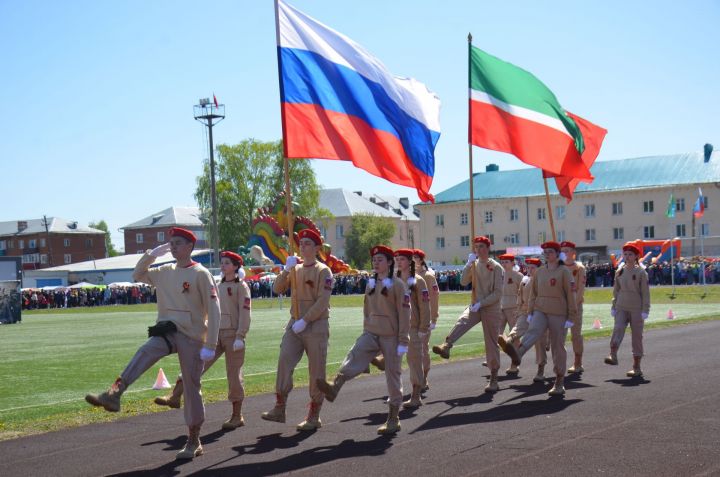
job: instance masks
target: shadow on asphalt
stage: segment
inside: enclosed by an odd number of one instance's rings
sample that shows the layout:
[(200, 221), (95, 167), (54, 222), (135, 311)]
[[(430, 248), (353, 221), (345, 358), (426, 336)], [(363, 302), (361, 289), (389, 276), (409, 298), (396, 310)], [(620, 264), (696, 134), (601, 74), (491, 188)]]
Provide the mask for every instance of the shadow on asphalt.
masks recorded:
[(632, 387), (651, 383), (651, 381), (647, 380), (643, 377), (638, 378), (614, 379), (607, 380), (604, 382), (608, 382), (612, 383), (617, 384), (624, 387)]

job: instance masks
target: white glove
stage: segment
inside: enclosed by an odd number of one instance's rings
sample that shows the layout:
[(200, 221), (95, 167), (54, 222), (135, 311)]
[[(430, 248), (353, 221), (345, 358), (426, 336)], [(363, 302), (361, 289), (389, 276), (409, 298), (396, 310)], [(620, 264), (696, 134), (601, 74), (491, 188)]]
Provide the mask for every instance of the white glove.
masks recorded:
[(468, 255), (468, 259), (466, 265), (466, 266), (469, 265), (474, 262), (477, 258), (476, 254), (472, 253), (469, 253)]
[(307, 324), (307, 323), (304, 319), (300, 319), (295, 321), (295, 322), (292, 326), (292, 331), (297, 334), (301, 333), (306, 328)]
[(559, 260), (565, 261), (567, 258), (567, 256), (565, 252), (560, 252), (559, 256)]
[(234, 351), (238, 351), (242, 349), (244, 349), (245, 345), (244, 340), (240, 338), (238, 338), (234, 341), (233, 345), (233, 349)]
[(473, 312), (478, 312), (481, 307), (481, 302), (479, 301), (470, 306), (470, 311)]
[(610, 313), (612, 317), (615, 317), (616, 315), (616, 310), (613, 308), (612, 307)]
[(565, 321), (564, 328), (568, 329), (573, 327), (573, 322), (571, 321)]
[(157, 258), (162, 256), (169, 252), (171, 248), (171, 247), (170, 243), (165, 243), (156, 247), (149, 252), (150, 255)]
[(429, 326), (429, 330), (432, 331), (436, 328), (436, 323), (432, 322), (431, 322)]
[(408, 346), (406, 345), (398, 344), (397, 347), (397, 354), (400, 358), (401, 357), (408, 352)]
[(643, 312), (642, 314), (641, 312), (641, 317), (644, 322), (649, 316), (649, 313), (647, 313)]
[(214, 349), (210, 349), (203, 347), (200, 352), (200, 359), (203, 361), (208, 361), (212, 360), (215, 356), (215, 351)]
[(285, 271), (290, 271), (294, 266), (298, 264), (298, 257), (294, 255), (292, 255), (287, 258), (284, 268)]
[(530, 314), (527, 317), (527, 322), (528, 324), (532, 322), (533, 316), (534, 315)]
[(429, 331), (424, 332), (420, 331), (418, 331), (418, 337), (422, 339), (423, 339), (428, 336), (429, 332)]

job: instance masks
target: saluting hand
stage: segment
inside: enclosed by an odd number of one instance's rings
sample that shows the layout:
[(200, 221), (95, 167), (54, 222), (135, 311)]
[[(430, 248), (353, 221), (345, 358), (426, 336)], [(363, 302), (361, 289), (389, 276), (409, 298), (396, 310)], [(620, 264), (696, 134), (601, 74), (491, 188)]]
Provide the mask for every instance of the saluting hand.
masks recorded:
[(292, 256), (288, 256), (284, 269), (286, 270), (284, 271), (290, 271), (294, 266), (298, 264), (298, 257), (294, 255), (290, 255)]
[(169, 252), (171, 248), (171, 247), (170, 243), (165, 243), (156, 247), (149, 252), (150, 255), (157, 258), (162, 256)]

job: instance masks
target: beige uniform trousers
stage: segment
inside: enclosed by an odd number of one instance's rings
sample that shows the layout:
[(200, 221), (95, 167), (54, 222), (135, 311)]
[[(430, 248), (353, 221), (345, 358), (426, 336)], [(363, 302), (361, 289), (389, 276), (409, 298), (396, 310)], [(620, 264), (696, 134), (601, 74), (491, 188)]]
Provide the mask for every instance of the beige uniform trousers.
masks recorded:
[[(187, 426), (199, 426), (204, 422), (205, 414), (201, 391), (201, 378), (204, 363), (200, 358), (200, 351), (203, 346), (202, 342), (192, 339), (180, 332), (172, 332), (165, 336), (172, 345), (172, 353), (177, 353), (183, 378), (184, 416)], [(165, 340), (161, 337), (151, 337), (137, 351), (121, 375), (123, 382), (128, 386), (135, 381), (147, 370), (163, 357), (171, 354)]]
[[(537, 345), (539, 340), (544, 336), (546, 330), (549, 330), (549, 336), (554, 367), (554, 371), (557, 376), (565, 375), (567, 368), (567, 353), (565, 347), (565, 341), (567, 334), (567, 330), (564, 326), (567, 317), (563, 315), (548, 315), (540, 311), (535, 310), (529, 328), (521, 340), (521, 344), (518, 351), (521, 356), (525, 354), (533, 345)], [(545, 346), (540, 346), (544, 352)]]
[(499, 326), (502, 314), (499, 309), (487, 310), (482, 309), (478, 312), (471, 312), (468, 306), (460, 316), (455, 325), (446, 339), (451, 344), (455, 342), (469, 330), (477, 324), (482, 322), (487, 366), (491, 371), (498, 370), (500, 366), (500, 356), (497, 341), (499, 334)]
[(244, 390), (243, 367), (245, 355), (245, 348), (237, 351), (233, 350), (233, 344), (237, 337), (235, 329), (222, 329), (219, 331), (218, 342), (213, 359), (205, 363), (203, 374), (224, 354), (226, 355), (225, 361), (228, 384), (228, 400), (232, 402), (242, 401), (245, 395)]
[[(431, 366), (430, 347), (430, 340), (432, 332), (428, 331), (427, 335), (422, 339), (422, 359), (423, 369), (424, 373), (428, 373)], [(427, 384), (423, 379), (423, 385)]]
[[(546, 344), (547, 342), (547, 333), (542, 333), (535, 343), (536, 360), (536, 364), (544, 366), (547, 362)], [(514, 339), (520, 339), (525, 335), (529, 328), (529, 324), (527, 321), (527, 315), (524, 314), (518, 317), (515, 325), (510, 332), (509, 336)]]
[(410, 373), (410, 378), (411, 384), (420, 386), (424, 385), (424, 359), (427, 352), (424, 348), (424, 338), (420, 337), (418, 333), (418, 328), (411, 328), (409, 334), (410, 339), (408, 348), (407, 359), (408, 366)]
[(517, 307), (513, 307), (511, 308), (506, 308), (502, 309), (502, 317), (498, 329), (500, 334), (503, 334), (507, 325), (508, 330), (512, 330), (516, 324), (517, 318)]
[(615, 319), (613, 333), (611, 339), (611, 347), (617, 349), (622, 342), (625, 334), (626, 326), (630, 325), (632, 337), (632, 353), (634, 357), (642, 357), (644, 352), (642, 339), (643, 337), (644, 321), (641, 316), (641, 311), (630, 311), (617, 309)]
[(582, 331), (583, 309), (582, 303), (577, 305), (578, 310), (578, 314), (577, 319), (573, 326), (570, 328), (572, 345), (574, 354), (582, 355), (584, 351), (584, 345)]
[(327, 320), (318, 320), (307, 324), (305, 330), (298, 334), (292, 331), (292, 326), (295, 321), (291, 319), (287, 325), (281, 341), (276, 381), (276, 392), (284, 396), (288, 395), (293, 388), (293, 375), (295, 368), (305, 352), (308, 358), (309, 392), (312, 401), (316, 403), (322, 403), (325, 395), (317, 388), (316, 380), (326, 380), (326, 365), (329, 334), (327, 326)]
[(401, 377), (401, 357), (397, 357), (397, 350), (398, 340), (397, 336), (380, 336), (364, 331), (356, 341), (343, 362), (338, 372), (348, 380), (353, 378), (362, 373), (368, 368), (370, 361), (381, 352), (385, 358), (385, 374), (389, 400), (389, 404), (399, 406), (403, 400), (403, 391)]

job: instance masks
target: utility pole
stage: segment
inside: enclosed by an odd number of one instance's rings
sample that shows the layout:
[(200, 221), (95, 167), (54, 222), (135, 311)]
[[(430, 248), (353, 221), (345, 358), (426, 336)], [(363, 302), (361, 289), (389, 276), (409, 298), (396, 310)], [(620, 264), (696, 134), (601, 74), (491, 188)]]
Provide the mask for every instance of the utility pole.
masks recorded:
[(53, 265), (51, 240), (49, 232), (49, 224), (46, 216), (44, 214), (43, 219), (43, 225), (45, 228), (47, 241), (48, 251), (48, 267), (52, 267)]
[(214, 125), (225, 119), (225, 106), (218, 104), (214, 94), (212, 102), (209, 98), (201, 98), (198, 105), (194, 105), (194, 118), (207, 126), (209, 133), (210, 175), (211, 183), (211, 194), (212, 222), (211, 227), (213, 255), (212, 266), (219, 267), (219, 242), (215, 174), (213, 135), (212, 129)]

